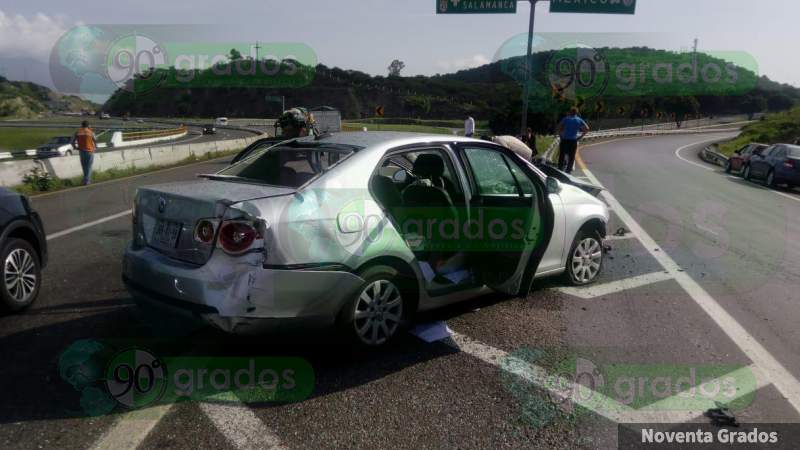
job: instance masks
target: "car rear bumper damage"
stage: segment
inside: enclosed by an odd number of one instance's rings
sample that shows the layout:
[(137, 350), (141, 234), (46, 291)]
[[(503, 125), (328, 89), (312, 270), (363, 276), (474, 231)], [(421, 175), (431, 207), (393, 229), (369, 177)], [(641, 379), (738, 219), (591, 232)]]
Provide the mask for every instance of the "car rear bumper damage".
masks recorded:
[(288, 330), (299, 327), (323, 328), (332, 325), (342, 307), (364, 280), (349, 272), (336, 270), (285, 270), (261, 267), (259, 254), (236, 258), (216, 253), (204, 266), (194, 266), (171, 259), (150, 248), (135, 249), (129, 246), (125, 253), (123, 265), (123, 279), (129, 291), (137, 302), (198, 318), (213, 326), (233, 334), (255, 334), (267, 331)]

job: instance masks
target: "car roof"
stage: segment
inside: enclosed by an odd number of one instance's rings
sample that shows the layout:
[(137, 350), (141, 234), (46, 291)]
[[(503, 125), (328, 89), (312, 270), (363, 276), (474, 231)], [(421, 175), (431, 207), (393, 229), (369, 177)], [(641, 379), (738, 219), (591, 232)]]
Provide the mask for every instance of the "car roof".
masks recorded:
[(488, 143), (488, 141), (483, 141), (454, 135), (432, 134), (408, 132), (386, 131), (364, 131), (360, 132), (341, 132), (326, 134), (318, 138), (312, 137), (307, 137), (296, 139), (297, 143), (315, 143), (344, 145), (356, 147), (363, 149), (358, 151), (368, 151), (372, 148), (376, 149), (397, 146), (408, 145), (418, 143), (466, 142), (477, 142)]

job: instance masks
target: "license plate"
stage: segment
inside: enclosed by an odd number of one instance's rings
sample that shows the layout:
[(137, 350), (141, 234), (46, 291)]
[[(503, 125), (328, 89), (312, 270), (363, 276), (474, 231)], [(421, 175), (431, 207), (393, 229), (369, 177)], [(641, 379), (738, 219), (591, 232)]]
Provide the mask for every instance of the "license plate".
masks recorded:
[(180, 223), (171, 222), (163, 220), (157, 220), (154, 228), (153, 239), (156, 244), (163, 247), (172, 248), (177, 247), (178, 239), (182, 228)]

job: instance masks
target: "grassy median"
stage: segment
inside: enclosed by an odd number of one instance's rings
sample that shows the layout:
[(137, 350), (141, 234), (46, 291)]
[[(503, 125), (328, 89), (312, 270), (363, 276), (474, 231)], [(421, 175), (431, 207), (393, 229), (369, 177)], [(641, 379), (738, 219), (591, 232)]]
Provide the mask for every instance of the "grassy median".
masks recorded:
[[(243, 149), (231, 150), (233, 151), (215, 152), (210, 152), (200, 156), (193, 155), (177, 163), (163, 166), (139, 167), (131, 167), (120, 169), (112, 169), (105, 171), (93, 172), (92, 179), (93, 184), (139, 175), (210, 160), (227, 157), (238, 153)], [(27, 196), (33, 196), (70, 189), (82, 186), (82, 176), (64, 179), (52, 177), (39, 170), (38, 174), (27, 174), (30, 180), (23, 184), (12, 187), (11, 189)]]

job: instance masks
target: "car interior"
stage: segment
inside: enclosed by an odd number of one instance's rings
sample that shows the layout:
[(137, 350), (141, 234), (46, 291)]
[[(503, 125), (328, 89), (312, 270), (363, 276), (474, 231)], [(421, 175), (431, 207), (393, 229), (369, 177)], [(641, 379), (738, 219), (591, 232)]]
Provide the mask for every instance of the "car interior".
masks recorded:
[(232, 167), (222, 172), (222, 174), (260, 182), (272, 185), (295, 188), (299, 188), (329, 169), (344, 158), (348, 152), (343, 150), (322, 148), (316, 149), (272, 148), (246, 163)]
[[(438, 226), (426, 226), (431, 220), (438, 224), (453, 223), (456, 228), (465, 222), (468, 211), (489, 205), (482, 204), (486, 198), (477, 193), (473, 194), (474, 205), (468, 205), (466, 196), (457, 177), (451, 158), (442, 149), (425, 149), (394, 153), (385, 158), (370, 182), (370, 189), (374, 197), (394, 222), (396, 228), (415, 255), (426, 281), (429, 293), (448, 292), (456, 289), (469, 288), (485, 284), (489, 272), (508, 274), (515, 268), (519, 260), (519, 252), (510, 252), (507, 259), (495, 259), (490, 271), (482, 264), (487, 260), (485, 252), (470, 252), (464, 245), (464, 241), (448, 239)], [(500, 176), (478, 182), (484, 186), (492, 186), (493, 192), (502, 195), (512, 194), (516, 197), (517, 190), (504, 185)], [(516, 181), (512, 181), (514, 187), (519, 185)], [(522, 189), (531, 194), (532, 189)], [(514, 177), (507, 170), (508, 177)], [(525, 201), (530, 202), (530, 194)]]

